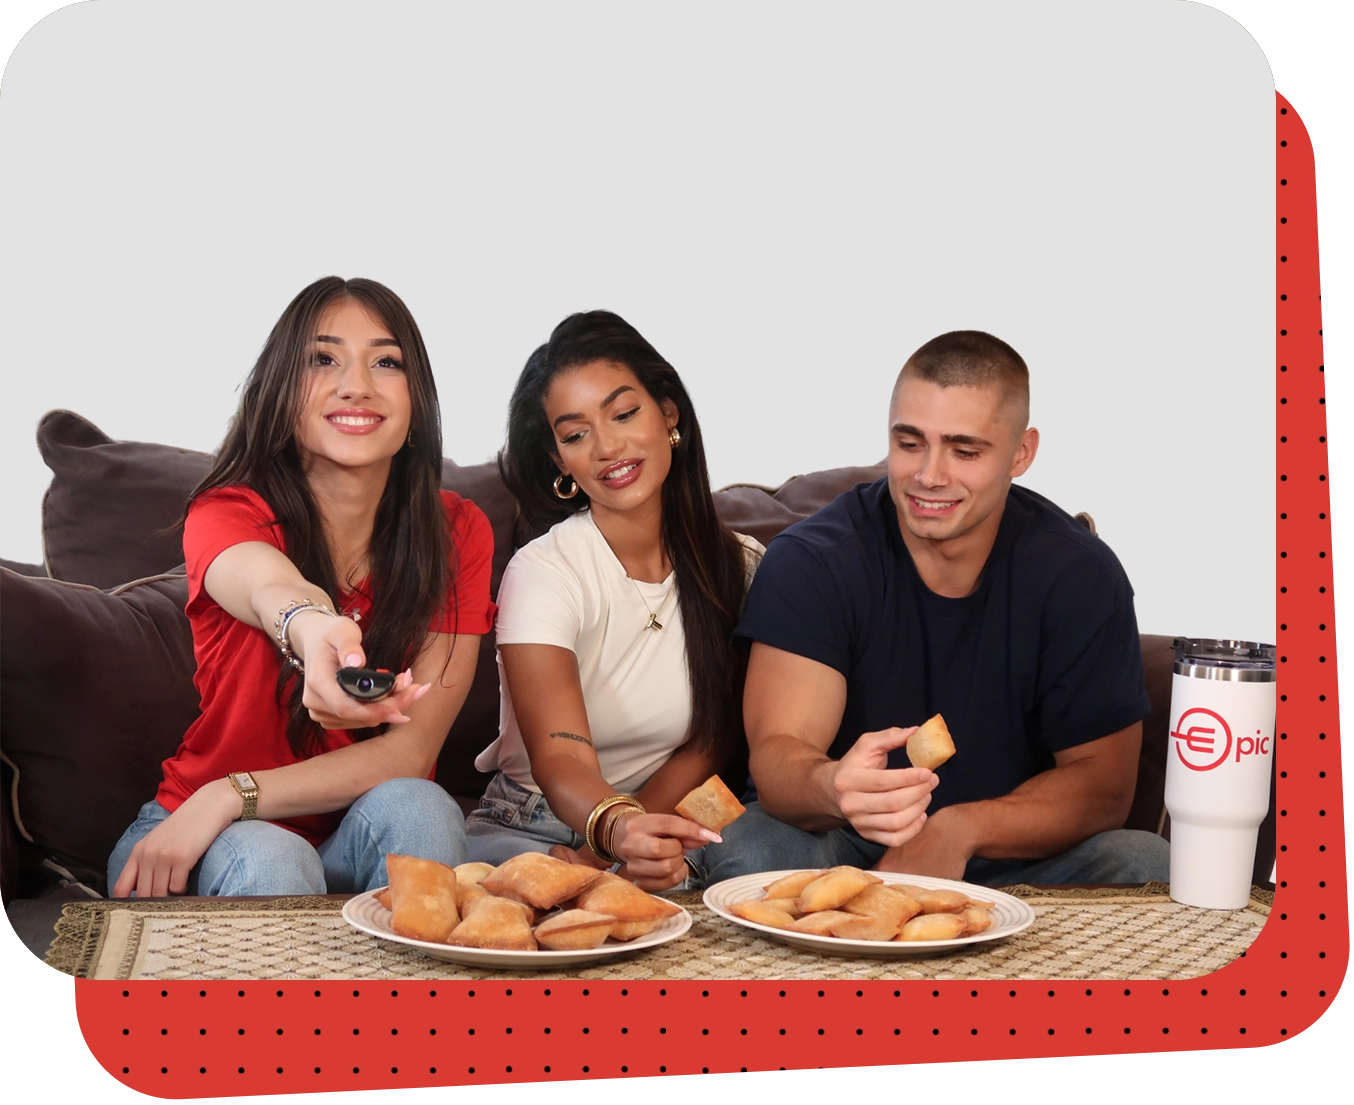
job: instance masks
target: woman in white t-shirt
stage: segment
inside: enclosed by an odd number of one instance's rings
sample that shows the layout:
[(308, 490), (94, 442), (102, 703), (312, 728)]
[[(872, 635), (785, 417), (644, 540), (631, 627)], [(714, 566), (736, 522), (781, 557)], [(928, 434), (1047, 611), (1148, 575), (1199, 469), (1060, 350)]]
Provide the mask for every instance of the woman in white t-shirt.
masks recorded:
[(475, 761), (480, 770), (498, 772), (466, 826), (471, 859), (497, 863), (530, 849), (618, 870), (645, 890), (668, 890), (689, 877), (686, 853), (720, 837), (672, 812), (677, 801), (716, 772), (741, 769), (746, 752), (740, 705), (746, 653), (732, 638), (748, 582), (764, 549), (755, 540), (732, 533), (715, 515), (698, 420), (677, 373), (632, 326), (610, 312), (570, 315), (529, 359), (511, 399), (507, 444), (499, 459), (501, 473), (529, 522), (550, 530), (518, 551), (507, 567), (498, 595), (497, 638), (502, 696), (500, 737)]

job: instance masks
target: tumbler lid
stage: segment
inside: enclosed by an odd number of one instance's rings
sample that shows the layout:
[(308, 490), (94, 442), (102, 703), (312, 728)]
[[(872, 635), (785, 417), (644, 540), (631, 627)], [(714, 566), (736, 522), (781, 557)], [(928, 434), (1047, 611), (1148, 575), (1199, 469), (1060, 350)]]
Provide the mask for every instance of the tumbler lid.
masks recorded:
[(1269, 681), (1274, 679), (1276, 650), (1274, 645), (1245, 641), (1177, 637), (1174, 642), (1175, 650), (1174, 670), (1178, 674), (1217, 679), (1248, 681)]

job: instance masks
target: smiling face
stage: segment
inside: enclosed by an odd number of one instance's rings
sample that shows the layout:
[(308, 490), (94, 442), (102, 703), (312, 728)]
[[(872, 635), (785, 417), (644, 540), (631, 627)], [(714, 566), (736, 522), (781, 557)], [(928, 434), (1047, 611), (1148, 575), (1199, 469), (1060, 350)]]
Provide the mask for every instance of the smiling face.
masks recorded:
[(947, 550), (957, 554), (972, 546), (985, 558), (995, 537), (1011, 480), (1027, 471), (1037, 451), (1038, 431), (1021, 425), (1019, 404), (1010, 401), (999, 385), (944, 387), (907, 374), (896, 387), (890, 411), (889, 487), (897, 512), (904, 541), (915, 552), (931, 543), (955, 543)]
[(309, 474), (325, 465), (354, 470), (378, 465), (388, 471), (391, 458), (404, 446), (410, 428), (411, 400), (400, 348), (386, 326), (358, 301), (345, 298), (332, 303), (321, 315), (303, 378), (306, 392), (295, 435), (304, 470)]
[(661, 489), (672, 465), (672, 448), (668, 435), (679, 419), (676, 407), (669, 399), (660, 404), (646, 391), (629, 367), (610, 361), (595, 361), (564, 371), (554, 378), (544, 396), (544, 412), (553, 432), (558, 464), (588, 496), (595, 516), (661, 506)]

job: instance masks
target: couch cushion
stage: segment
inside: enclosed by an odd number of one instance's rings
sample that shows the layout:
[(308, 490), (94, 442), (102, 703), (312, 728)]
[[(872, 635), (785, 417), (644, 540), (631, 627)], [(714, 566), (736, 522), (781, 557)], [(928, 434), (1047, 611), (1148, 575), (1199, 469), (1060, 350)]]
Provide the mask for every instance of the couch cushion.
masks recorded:
[(184, 610), (188, 586), (182, 574), (149, 578), (111, 592), (50, 579), (28, 578), (0, 568), (0, 749), (17, 770), (13, 812), (22, 836), (85, 882), (102, 890), (107, 856), (142, 804), (153, 797), (161, 777), (161, 762), (176, 750), (183, 734), (198, 712), (191, 638)]
[(872, 483), (886, 475), (886, 464), (882, 461), (874, 465), (835, 468), (796, 476), (789, 479), (773, 493), (777, 501), (802, 517), (807, 517), (850, 488), (860, 483)]
[(68, 411), (51, 411), (38, 423), (38, 448), (54, 475), (43, 502), (43, 550), (47, 569), (52, 578), (106, 588), (167, 571), (184, 561), (179, 522), (188, 493), (209, 472), (211, 459), (207, 454), (156, 444), (114, 441), (83, 417)]
[(715, 506), (721, 520), (733, 530), (753, 537), (765, 545), (784, 528), (808, 517), (856, 484), (875, 481), (886, 473), (883, 462), (875, 466), (838, 468), (793, 477), (776, 489), (749, 484), (733, 484), (714, 493)]
[(442, 464), (442, 477), (441, 486), (474, 503), (484, 512), (491, 526), (494, 540), (494, 554), (492, 562), (490, 586), (492, 595), (496, 596), (503, 572), (514, 550), (513, 535), (518, 512), (516, 503), (500, 477), (496, 463), (491, 462), (472, 466), (462, 466), (444, 457)]
[(0, 558), (0, 566), (25, 576), (34, 577), (45, 577), (49, 574), (44, 565), (16, 561)]

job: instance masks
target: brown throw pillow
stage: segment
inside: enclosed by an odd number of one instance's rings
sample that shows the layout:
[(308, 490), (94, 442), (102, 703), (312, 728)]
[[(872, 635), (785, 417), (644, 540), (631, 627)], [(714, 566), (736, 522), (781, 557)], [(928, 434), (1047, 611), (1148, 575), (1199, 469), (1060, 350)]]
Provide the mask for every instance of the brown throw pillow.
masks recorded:
[(16, 561), (0, 558), (0, 566), (25, 576), (42, 578), (49, 576), (44, 565)]
[(114, 441), (83, 417), (66, 410), (51, 411), (38, 423), (37, 440), (42, 457), (54, 474), (43, 502), (43, 543), (45, 563), (52, 578), (106, 588), (167, 571), (183, 562), (182, 531), (178, 524), (189, 492), (208, 473), (212, 459), (206, 454), (157, 444)]
[(183, 611), (188, 589), (183, 575), (146, 579), (114, 592), (48, 579), (34, 579), (0, 569), (0, 720), (0, 749), (18, 772), (13, 813), (21, 834), (46, 858), (53, 858), (89, 885), (106, 893), (105, 867), (112, 848), (160, 784), (162, 761), (173, 754), (198, 711), (191, 637)]
[(882, 461), (872, 466), (852, 466), (819, 471), (793, 477), (785, 482), (775, 493), (777, 501), (805, 517), (819, 510), (834, 498), (860, 483), (872, 483), (886, 475), (886, 463)]
[(714, 493), (716, 509), (721, 521), (735, 531), (752, 536), (766, 546), (784, 528), (811, 515), (856, 484), (875, 481), (885, 475), (885, 466), (883, 462), (875, 466), (838, 468), (793, 477), (776, 489), (748, 484), (733, 484)]

